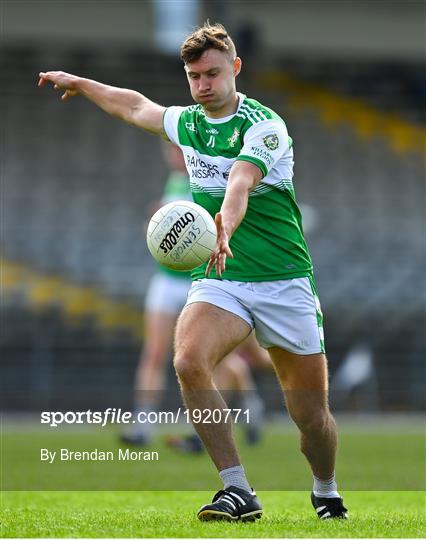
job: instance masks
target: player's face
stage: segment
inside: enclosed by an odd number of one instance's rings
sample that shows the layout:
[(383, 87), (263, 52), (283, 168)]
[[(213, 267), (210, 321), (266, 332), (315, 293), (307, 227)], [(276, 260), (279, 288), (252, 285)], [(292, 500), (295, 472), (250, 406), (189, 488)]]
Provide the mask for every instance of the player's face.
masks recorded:
[(231, 104), (235, 103), (236, 92), (235, 83), (235, 77), (240, 72), (241, 61), (238, 57), (232, 62), (227, 55), (215, 49), (207, 49), (198, 60), (185, 65), (185, 68), (190, 87), (192, 98), (198, 103), (202, 105), (207, 112), (213, 113), (219, 113), (227, 108)]

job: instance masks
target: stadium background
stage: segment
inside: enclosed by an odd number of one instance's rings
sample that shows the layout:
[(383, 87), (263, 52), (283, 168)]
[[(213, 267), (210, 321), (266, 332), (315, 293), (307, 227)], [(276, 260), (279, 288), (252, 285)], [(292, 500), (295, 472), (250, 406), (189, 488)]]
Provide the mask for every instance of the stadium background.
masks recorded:
[[(267, 103), (284, 117), (295, 145), (295, 190), (303, 206), (324, 314), (334, 409), (339, 412), (413, 413), (424, 411), (426, 339), (425, 324), (425, 137), (424, 2), (308, 2), (244, 1), (184, 2), (112, 1), (2, 1), (3, 25), (0, 82), (2, 92), (1, 249), (2, 296), (1, 311), (1, 408), (8, 412), (37, 412), (41, 410), (132, 407), (132, 379), (141, 343), (142, 306), (148, 279), (154, 268), (142, 232), (150, 203), (159, 196), (167, 173), (156, 138), (113, 120), (80, 97), (63, 104), (51, 89), (37, 89), (37, 72), (58, 69), (137, 90), (164, 105), (191, 103), (177, 48), (183, 33), (206, 18), (226, 24), (245, 63), (238, 90)], [(281, 409), (281, 396), (272, 374), (256, 374), (270, 413)], [(170, 390), (165, 398), (164, 408), (179, 404), (178, 389), (170, 366)]]

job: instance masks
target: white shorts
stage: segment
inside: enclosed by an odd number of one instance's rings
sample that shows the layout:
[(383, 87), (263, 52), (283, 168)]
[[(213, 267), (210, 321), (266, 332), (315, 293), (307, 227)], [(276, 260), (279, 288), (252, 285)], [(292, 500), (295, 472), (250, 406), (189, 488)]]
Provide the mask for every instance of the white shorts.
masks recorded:
[(225, 280), (207, 279), (198, 280), (193, 283), (188, 295), (187, 305), (197, 302), (204, 302), (212, 304), (238, 316), (246, 322), (250, 327), (255, 329), (257, 339), (262, 347), (267, 348), (276, 346), (296, 354), (306, 355), (324, 352), (324, 336), (321, 310), (313, 279), (306, 277), (266, 282), (242, 282)]
[(151, 312), (158, 312), (172, 314), (179, 314), (183, 308), (187, 299), (188, 290), (191, 285), (191, 280), (188, 278), (177, 277), (161, 272), (157, 272), (150, 280), (145, 300), (145, 310)]

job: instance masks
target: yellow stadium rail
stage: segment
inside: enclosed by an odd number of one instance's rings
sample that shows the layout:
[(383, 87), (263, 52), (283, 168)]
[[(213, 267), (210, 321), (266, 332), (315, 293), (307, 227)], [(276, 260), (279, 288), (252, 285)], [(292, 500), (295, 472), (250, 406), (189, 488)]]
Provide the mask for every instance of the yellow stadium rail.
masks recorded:
[(20, 300), (25, 302), (31, 310), (39, 312), (53, 306), (59, 307), (70, 322), (75, 322), (87, 316), (93, 317), (100, 330), (126, 329), (139, 341), (143, 336), (143, 311), (129, 303), (115, 300), (108, 297), (100, 288), (79, 286), (61, 277), (41, 273), (21, 263), (17, 263), (3, 258), (0, 261), (1, 281), (1, 294), (3, 303), (6, 298), (13, 299), (13, 295), (19, 296)]
[(321, 121), (328, 126), (346, 123), (352, 126), (355, 132), (360, 138), (368, 140), (374, 137), (380, 137), (387, 141), (392, 149), (398, 153), (404, 153), (412, 151), (426, 153), (426, 128), (416, 125), (405, 120), (396, 114), (379, 111), (361, 100), (340, 95), (327, 90), (317, 85), (303, 82), (284, 72), (265, 72), (257, 80), (258, 85), (269, 90), (286, 92), (287, 96), (286, 107), (292, 107), (296, 112), (308, 108), (314, 108), (318, 111)]

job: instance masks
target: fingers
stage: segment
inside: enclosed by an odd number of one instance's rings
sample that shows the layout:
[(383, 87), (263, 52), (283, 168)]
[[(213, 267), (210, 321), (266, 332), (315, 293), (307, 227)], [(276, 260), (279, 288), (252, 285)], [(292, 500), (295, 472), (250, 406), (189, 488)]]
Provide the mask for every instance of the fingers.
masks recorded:
[[(48, 73), (40, 72), (39, 74), (38, 87), (42, 87), (45, 86), (46, 83), (50, 81), (53, 83), (54, 81), (49, 77)], [(59, 88), (57, 84), (54, 83), (54, 87), (55, 89)]]
[(39, 72), (39, 78), (45, 80), (45, 81), (50, 80), (54, 81), (53, 80), (55, 77), (56, 76), (62, 73), (63, 72), (55, 71), (51, 71), (47, 72)]
[(212, 253), (209, 260), (205, 273), (205, 277), (209, 277), (210, 273), (212, 268), (215, 263), (216, 255), (213, 253)]
[[(220, 278), (225, 270), (226, 266), (227, 253), (216, 248), (214, 252), (211, 255), (206, 269), (205, 276), (209, 277), (210, 274), (213, 267), (215, 268), (216, 275)], [(233, 257), (232, 253), (228, 247), (228, 252), (231, 253), (231, 257)]]
[(222, 273), (225, 269), (225, 265), (226, 257), (224, 254), (220, 254), (213, 253), (211, 256), (206, 269), (205, 274), (206, 277), (210, 277), (209, 276), (213, 267), (215, 267), (216, 276), (219, 278), (221, 277)]
[(228, 239), (228, 238), (224, 230), (221, 236), (218, 240), (218, 247), (219, 253), (223, 253), (231, 258), (234, 258), (233, 254), (229, 246)]
[(234, 258), (233, 254), (229, 246), (228, 240), (228, 236), (223, 226), (222, 217), (221, 213), (217, 213), (215, 216), (215, 222), (217, 229), (217, 246), (211, 255), (206, 269), (205, 276), (208, 277), (213, 267), (215, 267), (216, 275), (220, 278), (225, 270), (227, 257)]
[[(76, 94), (71, 91), (67, 90), (66, 90), (62, 96), (61, 95), (61, 100), (65, 101), (65, 100), (74, 95)], [(59, 87), (58, 88), (59, 90)]]
[(61, 97), (62, 100), (66, 100), (70, 97), (77, 95), (77, 91), (72, 89), (72, 76), (66, 73), (58, 71), (52, 71), (50, 72), (40, 72), (39, 77), (38, 86), (40, 87), (45, 86), (46, 82), (52, 82), (54, 90), (62, 90), (65, 92)]
[(40, 73), (39, 76), (38, 86), (41, 87), (45, 85), (45, 83), (49, 81), (49, 80), (46, 73)]
[(220, 277), (222, 276), (222, 272), (226, 271), (225, 270), (226, 262), (226, 254), (222, 252), (221, 251), (216, 259), (216, 263), (215, 267), (217, 276)]
[(46, 82), (52, 82), (54, 90), (64, 90), (64, 92), (61, 96), (61, 100), (64, 101), (73, 96), (77, 95), (77, 91), (67, 88), (68, 84), (60, 78), (61, 72), (40, 72), (39, 77), (38, 86), (43, 87)]
[(47, 81), (49, 81), (49, 77), (48, 73), (44, 72), (40, 72), (39, 74), (39, 78), (38, 85), (40, 87), (44, 86)]
[(213, 267), (215, 267), (216, 275), (220, 278), (224, 269), (225, 271), (226, 254), (220, 252), (217, 247), (211, 254), (205, 273), (205, 277), (209, 277), (211, 271)]
[(232, 252), (227, 242), (223, 247), (224, 250), (226, 255), (227, 256), (233, 259), (234, 257)]

